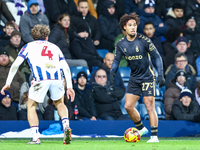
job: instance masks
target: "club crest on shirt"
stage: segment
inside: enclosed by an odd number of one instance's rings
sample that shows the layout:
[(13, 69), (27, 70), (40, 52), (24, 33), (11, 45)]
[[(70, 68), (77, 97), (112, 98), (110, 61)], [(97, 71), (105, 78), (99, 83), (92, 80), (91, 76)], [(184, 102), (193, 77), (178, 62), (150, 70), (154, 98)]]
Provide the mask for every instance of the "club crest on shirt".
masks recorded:
[(136, 52), (139, 52), (139, 49), (137, 45), (135, 49), (136, 49)]

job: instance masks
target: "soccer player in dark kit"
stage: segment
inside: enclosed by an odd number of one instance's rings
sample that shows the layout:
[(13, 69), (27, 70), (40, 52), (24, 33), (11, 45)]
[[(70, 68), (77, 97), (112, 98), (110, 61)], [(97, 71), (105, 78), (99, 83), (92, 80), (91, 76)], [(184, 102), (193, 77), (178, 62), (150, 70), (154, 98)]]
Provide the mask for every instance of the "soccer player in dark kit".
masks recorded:
[(149, 133), (146, 127), (144, 127), (139, 114), (135, 106), (136, 102), (137, 102), (141, 95), (143, 95), (145, 105), (147, 109), (149, 115), (151, 130), (151, 138), (146, 142), (159, 142), (157, 135), (158, 129), (158, 118), (157, 114), (155, 110), (155, 81), (154, 68), (151, 62), (151, 57), (155, 58), (158, 71), (157, 83), (159, 83), (159, 87), (163, 86), (165, 82), (163, 75), (163, 65), (161, 57), (156, 48), (149, 38), (141, 34), (137, 33), (137, 28), (140, 22), (137, 14), (133, 13), (128, 15), (126, 14), (120, 18), (119, 24), (122, 30), (126, 31), (127, 35), (118, 42), (116, 47), (115, 58), (111, 68), (110, 75), (110, 80), (111, 84), (114, 84), (114, 77), (119, 65), (121, 57), (124, 56), (128, 62), (128, 64), (131, 69), (131, 74), (128, 85), (125, 97), (125, 107), (130, 117), (134, 121), (135, 125), (140, 132), (141, 136)]

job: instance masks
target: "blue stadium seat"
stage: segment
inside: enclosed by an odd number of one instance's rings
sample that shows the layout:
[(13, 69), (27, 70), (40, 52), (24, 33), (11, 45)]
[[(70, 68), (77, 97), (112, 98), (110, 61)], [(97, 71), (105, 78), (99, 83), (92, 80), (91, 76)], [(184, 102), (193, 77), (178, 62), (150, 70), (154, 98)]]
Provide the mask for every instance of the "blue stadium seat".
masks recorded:
[(158, 117), (158, 119), (165, 119), (165, 116), (164, 105), (162, 101), (155, 101), (155, 107)]
[(196, 59), (195, 63), (196, 61), (197, 73), (197, 77), (200, 77), (200, 56)]
[(149, 118), (149, 117), (145, 104), (139, 104), (139, 108), (138, 112), (139, 112), (142, 120), (148, 120)]
[(70, 67), (71, 75), (72, 79), (76, 80), (77, 74), (81, 71), (85, 71), (83, 72), (87, 73), (88, 79), (89, 80), (91, 76), (90, 72), (88, 67), (77, 66), (75, 67)]
[(106, 49), (97, 49), (97, 53), (98, 53), (100, 57), (105, 58), (105, 55), (110, 52)]
[(130, 67), (119, 67), (118, 70), (119, 71), (123, 81), (128, 82), (130, 77), (131, 70)]

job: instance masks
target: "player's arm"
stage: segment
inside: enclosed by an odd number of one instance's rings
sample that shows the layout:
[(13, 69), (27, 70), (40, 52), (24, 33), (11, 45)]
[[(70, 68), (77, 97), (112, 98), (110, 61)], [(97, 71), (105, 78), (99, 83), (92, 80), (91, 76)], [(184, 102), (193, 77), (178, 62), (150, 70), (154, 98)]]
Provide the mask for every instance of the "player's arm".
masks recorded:
[(70, 69), (67, 63), (63, 58), (62, 60), (60, 60), (61, 65), (63, 70), (67, 85), (67, 98), (69, 99), (71, 96), (71, 102), (73, 102), (75, 97), (75, 94), (72, 86), (71, 75)]
[(5, 95), (4, 90), (7, 90), (9, 88), (12, 81), (15, 75), (16, 74), (19, 67), (22, 63), (23, 63), (24, 59), (23, 57), (18, 56), (12, 65), (9, 71), (8, 77), (7, 78), (6, 83), (2, 89), (1, 90), (1, 94)]
[(122, 52), (121, 52), (119, 43), (118, 42), (115, 50), (115, 57), (113, 62), (112, 65), (110, 72), (110, 84), (113, 85), (114, 85), (114, 77), (116, 76), (115, 73), (117, 72), (120, 61), (122, 56)]
[(148, 52), (150, 53), (151, 57), (153, 57), (155, 59), (158, 72), (158, 76), (157, 81), (159, 83), (159, 87), (160, 87), (164, 86), (165, 82), (163, 72), (163, 64), (162, 59), (157, 49), (154, 44), (150, 41), (151, 42), (146, 42), (148, 43), (147, 46)]

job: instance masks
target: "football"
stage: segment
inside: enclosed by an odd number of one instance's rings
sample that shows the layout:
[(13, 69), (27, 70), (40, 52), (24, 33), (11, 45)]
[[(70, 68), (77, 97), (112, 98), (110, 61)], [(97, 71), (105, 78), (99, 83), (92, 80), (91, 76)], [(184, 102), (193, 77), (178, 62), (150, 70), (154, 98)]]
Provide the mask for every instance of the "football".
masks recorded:
[(124, 132), (124, 138), (126, 142), (139, 142), (141, 137), (138, 129), (137, 129), (133, 127), (129, 128)]

